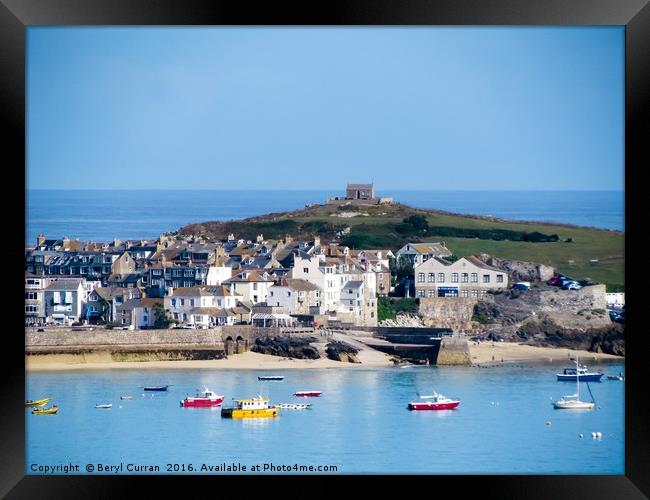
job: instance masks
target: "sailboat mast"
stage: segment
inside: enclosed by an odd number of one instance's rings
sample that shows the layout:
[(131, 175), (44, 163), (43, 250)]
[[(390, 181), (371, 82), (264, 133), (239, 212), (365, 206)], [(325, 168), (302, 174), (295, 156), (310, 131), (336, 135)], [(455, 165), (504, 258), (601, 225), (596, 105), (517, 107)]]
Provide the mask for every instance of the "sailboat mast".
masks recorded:
[(576, 358), (576, 377), (577, 393), (576, 391), (578, 401), (580, 400), (579, 393), (579, 356), (577, 353)]

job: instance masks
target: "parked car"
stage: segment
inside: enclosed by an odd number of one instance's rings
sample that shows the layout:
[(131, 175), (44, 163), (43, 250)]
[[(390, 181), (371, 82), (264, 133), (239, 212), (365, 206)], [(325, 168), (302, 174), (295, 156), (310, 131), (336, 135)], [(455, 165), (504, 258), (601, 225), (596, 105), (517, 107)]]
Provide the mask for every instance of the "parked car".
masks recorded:
[(192, 325), (178, 325), (173, 328), (175, 329), (194, 329), (196, 328)]
[(554, 286), (558, 286), (559, 284), (561, 279), (565, 278), (565, 276), (561, 274), (556, 274), (550, 278), (547, 282), (550, 285)]
[(560, 280), (558, 284), (561, 287), (563, 287), (568, 283), (574, 282), (577, 283), (577, 281), (571, 278), (565, 277)]
[(518, 290), (529, 290), (531, 286), (530, 282), (518, 282), (514, 284), (512, 288)]
[(582, 288), (582, 287), (578, 282), (574, 281), (569, 281), (562, 286), (563, 289), (568, 290), (578, 290)]

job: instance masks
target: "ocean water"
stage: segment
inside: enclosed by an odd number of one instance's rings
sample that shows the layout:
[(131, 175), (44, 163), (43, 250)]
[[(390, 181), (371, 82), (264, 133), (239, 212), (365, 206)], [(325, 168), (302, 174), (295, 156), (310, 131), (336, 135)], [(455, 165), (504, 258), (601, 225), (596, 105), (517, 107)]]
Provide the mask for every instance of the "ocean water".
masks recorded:
[[(263, 372), (247, 370), (131, 370), (27, 374), (27, 399), (49, 396), (61, 409), (56, 416), (35, 416), (26, 408), (26, 474), (38, 474), (39, 465), (78, 464), (82, 475), (90, 463), (97, 472), (97, 464), (120, 466), (128, 474), (128, 464), (159, 467), (159, 473), (201, 473), (201, 466), (247, 466), (246, 473), (259, 464), (261, 473), (272, 466), (336, 466), (335, 473), (624, 474), (624, 381), (589, 383), (598, 407), (590, 411), (553, 410), (551, 400), (576, 392), (574, 383), (556, 381), (555, 375), (565, 364), (551, 363), (484, 368), (470, 367), (432, 367), (293, 370), (270, 370), (264, 374), (284, 374), (285, 380), (260, 382), (256, 378)], [(224, 397), (227, 406), (233, 398), (249, 397), (260, 393), (270, 397), (272, 404), (296, 401), (292, 394), (299, 390), (321, 390), (322, 397), (301, 400), (313, 404), (313, 409), (300, 411), (283, 410), (276, 419), (241, 420), (221, 419), (219, 409), (181, 409), (179, 400), (205, 385)], [(434, 390), (462, 401), (458, 409), (451, 411), (409, 411), (406, 403)], [(590, 368), (614, 374), (624, 370), (623, 363), (588, 363)], [(142, 387), (155, 384), (173, 384), (167, 393), (143, 393)], [(113, 403), (112, 409), (94, 409), (96, 403)], [(581, 385), (581, 400), (590, 399), (585, 384)], [(133, 394), (134, 400), (119, 400), (121, 394)], [(592, 439), (591, 432), (602, 432), (602, 439)]]
[[(331, 196), (340, 196), (344, 193), (320, 190), (306, 191), (162, 190), (28, 190), (26, 194), (26, 243), (33, 245), (39, 232), (51, 238), (67, 237), (93, 241), (110, 241), (115, 237), (122, 239), (154, 238), (165, 232), (175, 230), (188, 223), (216, 220), (238, 219), (261, 214), (298, 209), (309, 203), (322, 203)], [(397, 201), (420, 208), (437, 209), (458, 213), (486, 215), (518, 220), (548, 221), (618, 230), (624, 230), (624, 193), (619, 191), (402, 191), (377, 191), (377, 196), (391, 196)]]

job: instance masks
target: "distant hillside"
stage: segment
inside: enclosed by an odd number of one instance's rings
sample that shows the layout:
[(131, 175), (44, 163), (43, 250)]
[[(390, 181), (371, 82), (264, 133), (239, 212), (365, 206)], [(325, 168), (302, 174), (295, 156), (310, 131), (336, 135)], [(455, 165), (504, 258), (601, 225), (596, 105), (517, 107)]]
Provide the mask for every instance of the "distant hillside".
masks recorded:
[(184, 226), (178, 233), (201, 235), (211, 238), (224, 239), (231, 233), (237, 238), (252, 239), (262, 233), (266, 239), (278, 239), (288, 235), (297, 238), (308, 238), (318, 235), (322, 242), (339, 242), (352, 248), (389, 248), (395, 251), (409, 241), (444, 241), (456, 255), (486, 253), (504, 258), (538, 262), (553, 266), (562, 272), (578, 279), (587, 278), (606, 283), (611, 291), (624, 289), (624, 233), (620, 232), (552, 223), (510, 221), (486, 216), (472, 216), (415, 208), (401, 204), (364, 206), (348, 205), (316, 205), (292, 212), (272, 213), (242, 220), (201, 222)]

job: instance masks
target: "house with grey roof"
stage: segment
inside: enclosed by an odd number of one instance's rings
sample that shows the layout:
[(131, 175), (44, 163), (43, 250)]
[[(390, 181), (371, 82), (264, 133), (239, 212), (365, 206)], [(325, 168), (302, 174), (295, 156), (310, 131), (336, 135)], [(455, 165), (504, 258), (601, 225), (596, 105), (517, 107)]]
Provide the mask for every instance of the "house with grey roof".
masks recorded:
[(45, 319), (47, 323), (52, 323), (62, 325), (70, 325), (74, 322), (80, 321), (83, 312), (85, 292), (81, 278), (70, 280), (53, 280), (44, 290)]
[(281, 307), (288, 315), (309, 315), (314, 308), (320, 308), (322, 305), (322, 290), (319, 286), (304, 279), (291, 279), (283, 278), (269, 288), (269, 294), (267, 300), (267, 305), (272, 306)]

